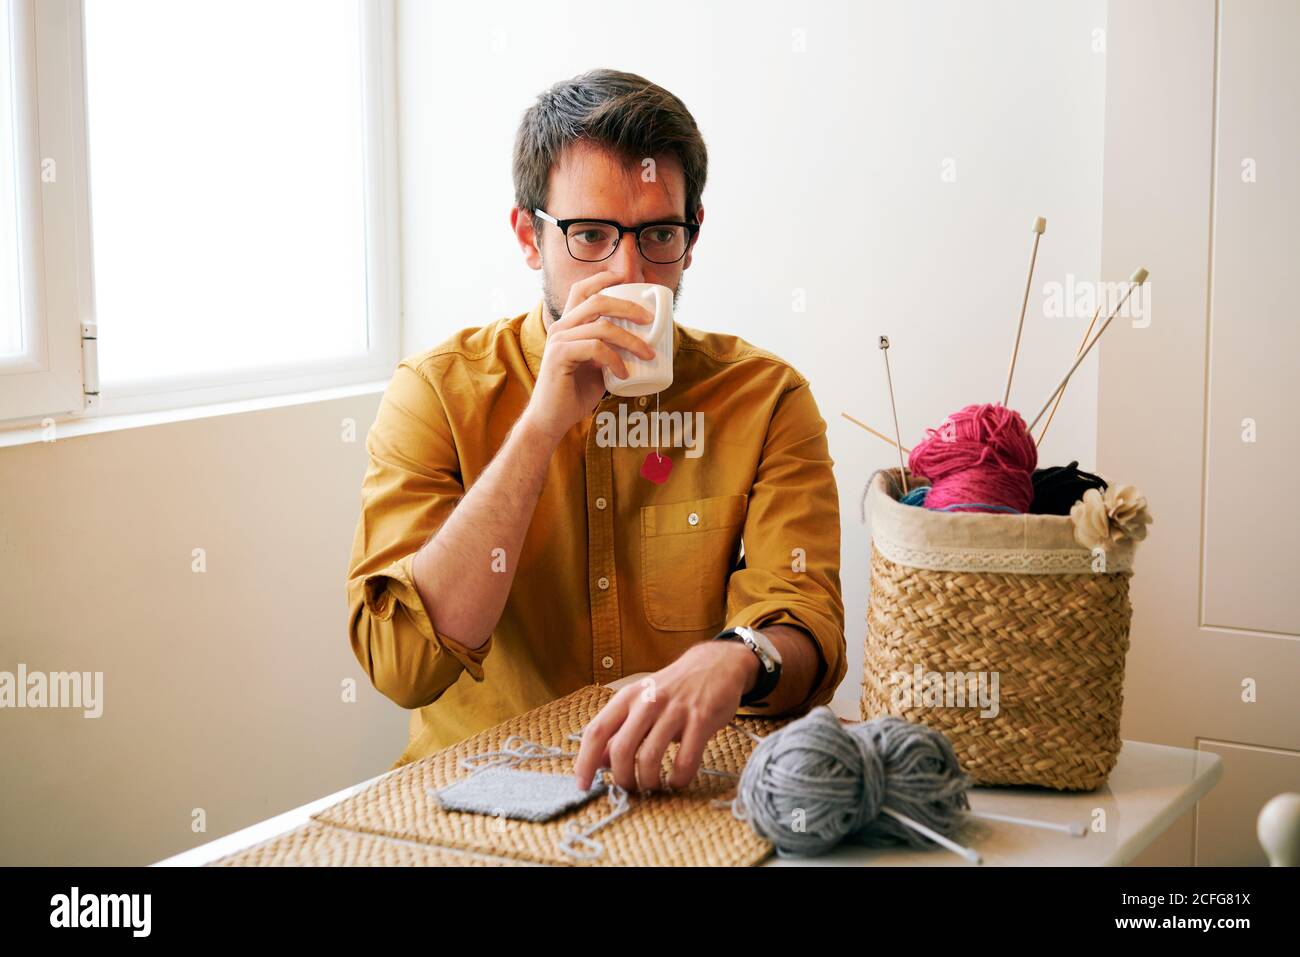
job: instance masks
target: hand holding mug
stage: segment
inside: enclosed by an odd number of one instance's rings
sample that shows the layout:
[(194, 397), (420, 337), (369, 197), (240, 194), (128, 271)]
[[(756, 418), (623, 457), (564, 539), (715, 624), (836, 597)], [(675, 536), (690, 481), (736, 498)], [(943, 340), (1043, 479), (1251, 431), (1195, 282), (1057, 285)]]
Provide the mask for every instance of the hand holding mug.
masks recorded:
[(650, 360), (637, 355), (623, 356), (628, 373), (615, 376), (607, 366), (604, 372), (605, 387), (612, 394), (627, 397), (635, 397), (660, 392), (672, 385), (673, 377), (673, 291), (666, 286), (649, 283), (634, 283), (609, 287), (604, 290), (604, 295), (639, 302), (651, 310), (654, 316), (654, 323), (648, 328), (643, 325), (633, 325), (622, 318), (611, 318), (612, 324), (625, 328), (633, 334), (649, 343), (655, 354)]
[[(604, 271), (572, 284), (562, 317), (550, 326), (535, 389), (524, 415), (534, 427), (557, 442), (574, 425), (591, 414), (606, 391), (605, 370), (625, 378), (631, 374), (623, 355), (648, 361), (655, 358), (655, 349), (631, 330), (629, 324), (654, 326), (656, 315), (640, 302), (601, 293), (622, 277), (616, 271)], [(606, 316), (626, 321), (618, 326)]]

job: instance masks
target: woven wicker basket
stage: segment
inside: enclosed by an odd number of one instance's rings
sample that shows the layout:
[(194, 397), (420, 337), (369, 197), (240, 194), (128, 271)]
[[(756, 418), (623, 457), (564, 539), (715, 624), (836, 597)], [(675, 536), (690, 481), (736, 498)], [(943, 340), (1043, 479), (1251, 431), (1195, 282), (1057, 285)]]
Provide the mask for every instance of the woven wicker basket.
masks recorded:
[[(1131, 613), (1128, 594), (1134, 543), (1123, 541), (1100, 560), (1074, 540), (1072, 522), (1066, 516), (939, 512), (901, 504), (898, 469), (876, 472), (867, 491), (872, 538), (871, 577), (861, 711), (863, 720), (891, 713), (945, 732), (966, 771), (980, 785), (1036, 785), (1062, 790), (1090, 790), (1104, 783), (1119, 757), (1123, 682)], [(986, 695), (983, 706), (976, 694), (982, 683)], [(909, 476), (909, 488), (925, 481)]]

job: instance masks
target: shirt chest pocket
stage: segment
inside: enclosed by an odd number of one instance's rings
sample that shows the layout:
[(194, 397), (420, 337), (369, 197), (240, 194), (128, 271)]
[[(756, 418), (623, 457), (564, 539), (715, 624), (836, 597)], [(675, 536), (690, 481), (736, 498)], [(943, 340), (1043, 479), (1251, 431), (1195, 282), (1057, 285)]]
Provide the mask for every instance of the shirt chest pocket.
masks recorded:
[(747, 494), (719, 496), (641, 508), (642, 591), (645, 616), (652, 628), (667, 631), (689, 631), (720, 630), (724, 619), (727, 581), (738, 552), (746, 510)]

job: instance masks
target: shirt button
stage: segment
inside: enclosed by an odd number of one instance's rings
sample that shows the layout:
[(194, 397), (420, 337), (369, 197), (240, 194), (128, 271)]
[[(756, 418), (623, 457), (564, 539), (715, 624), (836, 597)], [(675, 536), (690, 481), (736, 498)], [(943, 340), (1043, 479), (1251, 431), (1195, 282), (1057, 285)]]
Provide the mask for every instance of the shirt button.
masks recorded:
[(638, 405), (642, 407), (646, 406), (648, 402), (648, 398), (646, 396), (642, 396), (638, 398)]
[(601, 590), (605, 590), (609, 588), (609, 578), (603, 576), (598, 579), (597, 585)]
[(595, 501), (596, 508), (599, 510), (604, 510), (607, 505), (607, 500), (603, 497), (598, 497)]
[(691, 512), (688, 517), (688, 523), (692, 526), (696, 526), (699, 522), (699, 517), (697, 513)]
[(613, 667), (614, 661), (611, 656), (605, 655), (601, 660), (602, 666), (606, 669), (610, 669)]

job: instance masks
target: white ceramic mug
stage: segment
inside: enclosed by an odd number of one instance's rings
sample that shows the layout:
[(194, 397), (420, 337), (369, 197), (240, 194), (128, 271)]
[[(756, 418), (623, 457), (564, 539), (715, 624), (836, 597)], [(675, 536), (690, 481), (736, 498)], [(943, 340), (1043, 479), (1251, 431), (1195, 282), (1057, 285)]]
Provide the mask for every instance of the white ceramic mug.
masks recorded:
[(629, 331), (649, 343), (655, 354), (654, 359), (646, 360), (619, 347), (615, 347), (626, 366), (629, 374), (627, 378), (618, 378), (608, 367), (603, 370), (605, 387), (612, 394), (627, 397), (646, 395), (662, 391), (673, 383), (673, 291), (666, 286), (648, 283), (633, 283), (612, 286), (601, 290), (599, 294), (641, 303), (656, 317), (651, 325), (637, 323), (621, 317), (605, 316), (606, 320)]

